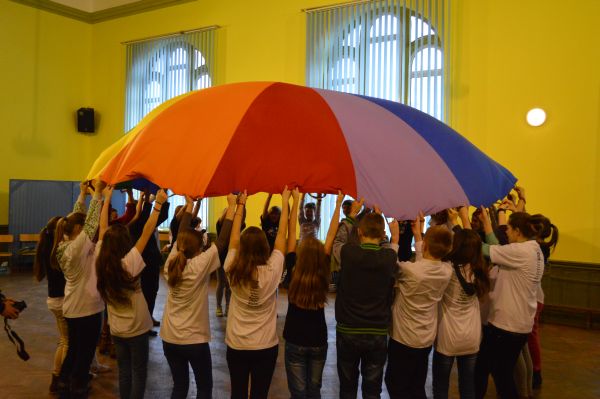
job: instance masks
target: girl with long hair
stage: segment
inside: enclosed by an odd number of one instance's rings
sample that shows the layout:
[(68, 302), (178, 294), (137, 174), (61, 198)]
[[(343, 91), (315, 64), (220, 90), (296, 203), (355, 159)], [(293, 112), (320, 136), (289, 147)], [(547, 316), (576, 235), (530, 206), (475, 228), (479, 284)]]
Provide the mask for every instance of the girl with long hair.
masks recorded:
[[(232, 291), (231, 303), (226, 330), (227, 361), (231, 379), (231, 398), (248, 398), (248, 384), (251, 379), (251, 391), (250, 396), (254, 399), (267, 398), (278, 354), (278, 339), (276, 331), (276, 292), (283, 270), (286, 245), (286, 235), (288, 224), (290, 190), (286, 186), (282, 193), (282, 212), (273, 252), (271, 253), (265, 233), (259, 227), (248, 227), (240, 236), (240, 229), (246, 201), (246, 192), (239, 196), (233, 222), (228, 254), (224, 266)], [(298, 192), (294, 190), (294, 202), (297, 202)]]
[(443, 260), (451, 264), (454, 272), (438, 307), (439, 321), (432, 368), (433, 372), (433, 390), (434, 398), (448, 398), (448, 393), (450, 373), (455, 359), (457, 360), (459, 380), (459, 390), (461, 399), (471, 399), (475, 397), (475, 386), (474, 371), (481, 338), (481, 324), (479, 300), (489, 292), (490, 284), (487, 268), (482, 255), (482, 243), (479, 235), (476, 231), (469, 229), (455, 230), (451, 252)]
[(481, 219), (486, 235), (487, 244), (483, 244), (482, 251), (499, 269), (494, 287), (489, 296), (489, 313), (487, 317), (488, 325), (484, 333), (476, 364), (476, 398), (483, 398), (486, 392), (488, 375), (491, 371), (499, 396), (508, 399), (517, 398), (518, 394), (513, 375), (514, 370), (518, 357), (532, 330), (537, 306), (537, 295), (544, 268), (544, 257), (540, 246), (536, 240), (539, 236), (541, 226), (526, 212), (515, 212), (510, 215), (506, 230), (508, 245), (497, 245), (498, 241), (494, 233), (488, 212), (482, 207)]
[(228, 206), (217, 241), (205, 249), (204, 244), (204, 233), (191, 228), (192, 212), (192, 199), (186, 196), (186, 205), (181, 217), (177, 236), (167, 260), (164, 273), (168, 283), (168, 293), (164, 311), (160, 335), (163, 341), (163, 349), (171, 371), (173, 380), (172, 399), (187, 398), (189, 386), (189, 366), (191, 365), (194, 375), (197, 389), (196, 398), (208, 399), (212, 397), (212, 363), (209, 343), (211, 339), (208, 305), (208, 290), (210, 279), (210, 274), (220, 267), (219, 253), (226, 249), (236, 205), (236, 196), (231, 193), (228, 197)]
[(120, 224), (114, 224), (109, 227), (109, 218), (110, 202), (113, 188), (110, 186), (105, 189), (105, 199), (101, 215), (99, 239), (96, 250), (97, 289), (107, 306), (110, 330), (115, 346), (119, 371), (119, 390), (121, 399), (132, 399), (143, 398), (145, 389), (148, 358), (148, 333), (153, 325), (146, 301), (141, 290), (140, 274), (146, 266), (141, 255), (148, 241), (154, 232), (161, 208), (168, 197), (163, 189), (157, 192), (153, 210), (145, 224), (140, 237), (134, 245), (126, 227)]
[(55, 394), (58, 390), (58, 385), (60, 370), (68, 349), (68, 333), (66, 321), (63, 315), (62, 307), (64, 302), (65, 278), (61, 270), (55, 263), (51, 262), (51, 255), (56, 226), (61, 217), (57, 216), (50, 218), (47, 224), (40, 232), (35, 255), (33, 267), (34, 276), (39, 283), (45, 278), (47, 278), (48, 293), (47, 304), (48, 308), (52, 313), (56, 320), (59, 336), (59, 340), (54, 358), (54, 366), (49, 391)]
[[(288, 309), (283, 334), (285, 341), (285, 365), (291, 398), (320, 398), (320, 390), (322, 383), (322, 376), (327, 354), (327, 329), (324, 310), (327, 302), (330, 274), (331, 252), (339, 224), (340, 209), (344, 196), (339, 192), (324, 246), (316, 237), (307, 237), (299, 244), (297, 260), (295, 255), (296, 239), (296, 219), (293, 215), (290, 219), (288, 238), (288, 253), (286, 257), (286, 266), (291, 272), (291, 280), (288, 292)], [(298, 202), (294, 201), (292, 215), (297, 212)]]
[(96, 271), (94, 265), (94, 255), (95, 245), (93, 241), (97, 232), (104, 182), (97, 180), (87, 214), (85, 212), (85, 199), (88, 186), (87, 182), (81, 183), (79, 196), (72, 213), (57, 222), (50, 262), (59, 266), (66, 280), (64, 300), (62, 310), (67, 323), (69, 345), (61, 369), (58, 386), (61, 397), (79, 398), (87, 396), (88, 386), (90, 379), (89, 371), (100, 333), (103, 312), (105, 305), (96, 288)]

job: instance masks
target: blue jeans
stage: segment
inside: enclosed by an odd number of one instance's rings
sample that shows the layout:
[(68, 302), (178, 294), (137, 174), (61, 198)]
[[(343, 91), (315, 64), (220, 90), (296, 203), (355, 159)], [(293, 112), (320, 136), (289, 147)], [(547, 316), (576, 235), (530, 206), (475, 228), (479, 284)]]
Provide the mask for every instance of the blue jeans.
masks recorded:
[(322, 383), (322, 375), (327, 355), (327, 344), (320, 347), (305, 347), (286, 342), (285, 347), (285, 365), (288, 382), (288, 386), (292, 399), (301, 398), (321, 398), (320, 391)]
[(147, 374), (147, 368), (149, 352), (148, 333), (129, 338), (112, 336), (115, 347), (119, 372), (119, 391), (121, 399), (136, 399), (144, 397)]
[(336, 334), (337, 364), (338, 374), (340, 382), (340, 399), (352, 398), (353, 399), (357, 397), (359, 373), (359, 364), (362, 377), (362, 393), (363, 399), (380, 398), (382, 388), (383, 370), (387, 356), (387, 335), (357, 334), (349, 334), (338, 332)]
[[(434, 399), (447, 399), (448, 395), (450, 374), (454, 362), (455, 356), (446, 356), (434, 350), (432, 370), (433, 378), (433, 389)], [(466, 355), (456, 356), (458, 369), (460, 399), (475, 399), (475, 381), (474, 376), (477, 353)]]
[(186, 398), (189, 387), (189, 364), (191, 365), (195, 378), (197, 390), (196, 399), (210, 399), (212, 396), (213, 381), (212, 376), (212, 363), (209, 343), (182, 345), (173, 344), (163, 341), (163, 349), (169, 365), (172, 374), (174, 385), (171, 397), (173, 399)]

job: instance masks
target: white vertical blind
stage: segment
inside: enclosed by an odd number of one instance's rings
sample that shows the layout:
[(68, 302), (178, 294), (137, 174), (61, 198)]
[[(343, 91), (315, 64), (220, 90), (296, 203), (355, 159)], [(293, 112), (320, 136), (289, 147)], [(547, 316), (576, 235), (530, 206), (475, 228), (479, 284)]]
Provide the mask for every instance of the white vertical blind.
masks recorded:
[[(448, 99), (450, 6), (451, 0), (373, 0), (355, 2), (307, 10), (307, 57), (306, 78), (308, 86), (381, 98), (409, 105), (429, 114), (444, 122), (449, 114), (449, 103)], [(335, 206), (335, 196), (329, 195), (323, 200), (320, 239), (325, 238), (329, 222)]]
[(181, 94), (194, 90), (210, 87), (213, 83), (215, 67), (214, 52), (215, 29), (205, 29), (156, 39), (126, 44), (126, 95), (125, 130), (129, 131), (148, 113), (163, 102)]
[[(128, 131), (134, 127), (153, 109), (162, 103), (176, 96), (195, 90), (209, 87), (214, 83), (215, 60), (215, 28), (209, 28), (181, 34), (171, 35), (166, 37), (140, 41), (126, 44), (126, 93), (125, 130)], [(170, 199), (169, 219), (159, 227), (167, 229), (175, 211), (176, 206), (185, 204), (185, 198), (173, 195)], [(203, 226), (209, 226), (209, 200), (203, 200), (199, 214)]]

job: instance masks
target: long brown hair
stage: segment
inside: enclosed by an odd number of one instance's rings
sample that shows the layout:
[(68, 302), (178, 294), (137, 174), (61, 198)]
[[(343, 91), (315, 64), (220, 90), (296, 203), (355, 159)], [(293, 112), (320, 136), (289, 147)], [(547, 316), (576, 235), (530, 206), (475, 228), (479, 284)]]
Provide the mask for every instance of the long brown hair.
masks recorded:
[(167, 265), (168, 275), (168, 282), (169, 286), (174, 287), (178, 285), (182, 278), (182, 274), (188, 259), (193, 258), (197, 253), (201, 251), (203, 242), (203, 233), (192, 229), (187, 229), (178, 234), (176, 243), (178, 252), (175, 258), (171, 259)]
[(316, 310), (322, 308), (327, 301), (330, 273), (330, 263), (325, 253), (324, 245), (317, 239), (313, 237), (307, 237), (301, 241), (298, 251), (298, 255), (291, 281), (288, 294), (289, 301), (300, 308)]
[(57, 267), (59, 266), (58, 261), (56, 257), (56, 252), (60, 243), (64, 240), (64, 236), (65, 234), (70, 236), (73, 232), (75, 226), (79, 225), (83, 226), (85, 222), (86, 214), (78, 212), (74, 212), (65, 217), (60, 218), (57, 222), (56, 227), (54, 234), (54, 242), (51, 253), (50, 257), (51, 263)]
[(131, 238), (126, 227), (120, 224), (116, 224), (109, 227), (104, 235), (99, 253), (96, 261), (97, 287), (98, 291), (103, 299), (107, 304), (127, 306), (131, 306), (130, 293), (136, 290), (137, 286), (137, 279), (124, 269), (122, 265), (122, 260), (132, 248)]
[(257, 266), (266, 264), (269, 258), (270, 248), (265, 233), (258, 227), (252, 226), (244, 230), (240, 237), (240, 246), (232, 265), (228, 273), (231, 287), (242, 286), (250, 283), (255, 280), (254, 275)]
[(482, 251), (482, 242), (480, 236), (476, 231), (469, 229), (462, 229), (454, 234), (452, 242), (452, 250), (443, 260), (450, 262), (462, 272), (464, 266), (469, 265), (476, 294), (480, 298), (489, 292), (490, 288), (490, 282), (487, 267), (484, 261)]
[(57, 270), (57, 266), (51, 262), (51, 255), (53, 248), (55, 231), (57, 223), (61, 218), (60, 216), (55, 216), (50, 219), (45, 227), (39, 232), (39, 239), (36, 248), (36, 252), (33, 265), (34, 276), (38, 282), (45, 278), (48, 268), (52, 267)]

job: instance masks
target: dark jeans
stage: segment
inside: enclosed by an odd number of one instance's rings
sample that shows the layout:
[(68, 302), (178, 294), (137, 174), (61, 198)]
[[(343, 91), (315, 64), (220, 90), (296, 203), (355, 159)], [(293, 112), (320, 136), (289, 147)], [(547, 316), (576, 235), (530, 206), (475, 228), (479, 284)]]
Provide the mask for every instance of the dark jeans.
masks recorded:
[(285, 348), (285, 365), (287, 376), (288, 386), (292, 399), (301, 398), (321, 398), (320, 391), (322, 383), (322, 375), (327, 355), (327, 344), (320, 347), (307, 347), (295, 345), (286, 341)]
[(222, 308), (222, 302), (223, 294), (225, 291), (226, 309), (227, 311), (230, 301), (231, 291), (228, 280), (227, 280), (223, 266), (222, 266), (217, 269), (217, 286), (216, 293), (217, 307)]
[(102, 312), (93, 315), (77, 318), (65, 318), (68, 328), (69, 343), (66, 356), (61, 367), (60, 380), (66, 384), (70, 384), (72, 393), (81, 395), (87, 390), (87, 386), (89, 379), (89, 372), (91, 363), (94, 357), (101, 329), (102, 321)]
[(362, 377), (362, 393), (363, 399), (380, 398), (382, 389), (383, 369), (386, 361), (387, 335), (353, 334), (340, 333), (339, 330), (336, 334), (337, 364), (338, 374), (340, 382), (340, 398), (357, 398), (359, 374), (359, 364)]
[(159, 287), (160, 265), (152, 265), (148, 264), (143, 270), (141, 274), (141, 286), (144, 297), (147, 303), (150, 314), (152, 316)]
[(490, 324), (484, 327), (483, 333), (483, 337), (476, 363), (475, 376), (475, 382), (476, 398), (483, 398), (487, 390), (488, 376), (491, 373), (495, 383), (497, 392), (502, 399), (518, 399), (518, 394), (513, 375), (515, 365), (518, 357), (524, 345), (527, 341), (528, 334), (515, 333), (503, 330)]
[(477, 354), (472, 354), (460, 356), (447, 356), (434, 350), (432, 371), (433, 377), (433, 389), (434, 399), (447, 399), (448, 395), (450, 374), (455, 358), (457, 359), (459, 382), (460, 399), (475, 399), (475, 387), (474, 376)]
[(189, 387), (189, 364), (191, 365), (194, 375), (197, 389), (196, 398), (209, 399), (212, 397), (212, 389), (213, 385), (212, 372), (212, 363), (209, 343), (182, 345), (172, 344), (163, 341), (163, 349), (172, 373), (174, 385), (171, 397), (173, 399), (186, 398)]
[(119, 372), (119, 391), (121, 399), (136, 399), (144, 397), (146, 383), (149, 347), (148, 338), (148, 334), (145, 333), (134, 337), (126, 338), (112, 336), (115, 347)]
[(267, 398), (278, 354), (278, 345), (271, 348), (259, 350), (237, 350), (228, 346), (226, 355), (231, 381), (231, 399), (248, 398), (248, 389), (249, 379), (251, 383), (250, 399), (260, 399)]
[(385, 378), (386, 385), (391, 398), (404, 398), (427, 399), (425, 391), (425, 385), (428, 369), (429, 354), (431, 350), (431, 346), (424, 348), (413, 348), (402, 344), (390, 338), (388, 348), (388, 363)]

